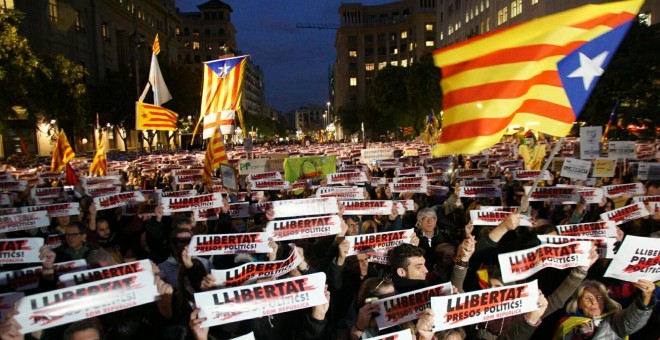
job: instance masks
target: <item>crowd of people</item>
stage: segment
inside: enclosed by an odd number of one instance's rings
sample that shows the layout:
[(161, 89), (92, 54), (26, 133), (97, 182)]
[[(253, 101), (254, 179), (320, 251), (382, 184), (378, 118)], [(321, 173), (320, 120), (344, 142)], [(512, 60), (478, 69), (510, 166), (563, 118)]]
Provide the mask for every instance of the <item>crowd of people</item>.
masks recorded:
[[(151, 261), (159, 298), (154, 302), (23, 335), (15, 313), (10, 311), (0, 326), (0, 339), (230, 339), (252, 333), (256, 339), (364, 339), (408, 329), (416, 339), (660, 339), (660, 285), (643, 279), (633, 283), (602, 276), (611, 260), (598, 257), (595, 244), (589, 254), (589, 265), (565, 269), (546, 268), (524, 281), (538, 280), (539, 296), (536, 302), (538, 310), (467, 326), (437, 331), (433, 309), (427, 309), (415, 320), (384, 329), (377, 325), (378, 306), (374, 301), (451, 281), (453, 294), (506, 286), (497, 255), (540, 245), (538, 235), (557, 234), (557, 225), (596, 222), (600, 214), (627, 205), (631, 197), (605, 198), (599, 203), (560, 204), (545, 202), (525, 202), (524, 186), (531, 183), (512, 180), (511, 169), (500, 167), (496, 162), (457, 156), (450, 165), (451, 169), (489, 169), (489, 178), (501, 179), (501, 197), (460, 197), (460, 178), (430, 165), (424, 157), (414, 156), (397, 159), (401, 167), (423, 165), (427, 173), (442, 171), (449, 176), (429, 183), (449, 189), (443, 195), (429, 189), (427, 193), (393, 192), (388, 185), (373, 184), (372, 178), (394, 178), (396, 170), (380, 168), (377, 162), (361, 165), (368, 181), (360, 184), (367, 200), (412, 200), (413, 208), (402, 213), (394, 205), (391, 213), (379, 215), (345, 215), (342, 201), (337, 202), (342, 231), (335, 235), (269, 243), (272, 252), (262, 254), (246, 253), (231, 255), (191, 256), (188, 246), (194, 235), (215, 235), (265, 231), (266, 224), (274, 219), (272, 208), (262, 212), (251, 208), (249, 217), (231, 218), (228, 205), (246, 199), (252, 207), (262, 202), (309, 198), (328, 182), (300, 190), (273, 190), (252, 196), (251, 184), (241, 175), (241, 192), (224, 192), (224, 207), (215, 211), (215, 219), (196, 221), (190, 211), (165, 215), (161, 204), (149, 215), (139, 203), (135, 214), (127, 214), (124, 207), (100, 210), (79, 184), (73, 191), (62, 190), (61, 202), (79, 202), (80, 214), (52, 218), (50, 226), (3, 234), (5, 238), (41, 237), (49, 242), (40, 250), (41, 266), (37, 287), (25, 291), (26, 296), (60, 288), (55, 263), (86, 259), (87, 268), (98, 268), (147, 259)], [(326, 276), (326, 304), (212, 327), (201, 327), (204, 321), (194, 299), (195, 293), (222, 289), (211, 273), (211, 269), (230, 269), (245, 263), (285, 260), (292, 250), (303, 259), (298, 266), (283, 276), (258, 280), (262, 282), (323, 272)], [(199, 193), (211, 192), (203, 183), (175, 185), (170, 175), (161, 171), (145, 171), (140, 158), (118, 172), (122, 180), (122, 191), (160, 189), (164, 191), (195, 190)], [(367, 254), (349, 255), (348, 236), (411, 229), (415, 229), (410, 241), (389, 250), (389, 265), (373, 262)], [(651, 216), (617, 225), (617, 246), (629, 235), (660, 238), (660, 213), (651, 211)], [(496, 226), (477, 225), (471, 222), (470, 212), (481, 206), (522, 207)], [(613, 177), (599, 178), (593, 188), (611, 184), (640, 182), (635, 173), (620, 165)], [(563, 184), (586, 185), (553, 173), (552, 179), (542, 181), (541, 185), (547, 187)], [(28, 191), (16, 194), (10, 207), (35, 205)], [(646, 197), (660, 195), (660, 181), (644, 181)], [(5, 264), (0, 271), (11, 272), (30, 265)], [(355, 166), (357, 158), (337, 164), (337, 170)], [(2, 288), (4, 294), (17, 290), (9, 279)], [(61, 179), (38, 186), (66, 186)], [(532, 227), (520, 226), (522, 219), (531, 220)]]

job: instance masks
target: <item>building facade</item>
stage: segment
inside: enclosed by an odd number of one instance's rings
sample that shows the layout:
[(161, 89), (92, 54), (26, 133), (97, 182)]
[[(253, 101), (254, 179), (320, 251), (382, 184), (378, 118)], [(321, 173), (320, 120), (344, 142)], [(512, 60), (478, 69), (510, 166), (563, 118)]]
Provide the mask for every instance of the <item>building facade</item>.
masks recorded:
[[(452, 1), (440, 1), (437, 11), (437, 19), (438, 27), (436, 32), (437, 36), (438, 47), (444, 47), (493, 30), (521, 23), (552, 14), (589, 4), (601, 4), (619, 0), (575, 0), (567, 1), (545, 0), (454, 0)], [(646, 1), (640, 12), (640, 19), (649, 25), (658, 23), (658, 14), (660, 10), (660, 1)]]
[(404, 0), (387, 4), (372, 6), (366, 6), (359, 3), (342, 3), (339, 9), (340, 25), (336, 34), (335, 45), (337, 55), (330, 78), (332, 107), (333, 111), (349, 104), (362, 104), (366, 102), (368, 87), (380, 70), (389, 65), (406, 67), (418, 60), (425, 53), (430, 53), (436, 49), (436, 0)]
[(327, 114), (327, 108), (320, 106), (309, 106), (305, 107), (302, 107), (296, 110), (294, 115), (295, 119), (295, 128), (298, 135), (301, 133), (308, 136), (317, 135), (319, 131), (323, 130), (328, 123), (327, 119), (329, 118)]

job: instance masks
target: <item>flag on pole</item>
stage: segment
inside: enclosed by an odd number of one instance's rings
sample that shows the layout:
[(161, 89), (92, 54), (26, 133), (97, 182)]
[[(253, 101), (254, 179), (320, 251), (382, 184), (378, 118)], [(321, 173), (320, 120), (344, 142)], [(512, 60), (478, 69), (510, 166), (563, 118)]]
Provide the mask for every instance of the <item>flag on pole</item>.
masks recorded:
[(156, 34), (152, 48), (152, 51), (154, 55), (158, 55), (160, 52), (160, 46), (158, 36), (158, 34)]
[(200, 117), (193, 134), (195, 134), (200, 124), (206, 116), (228, 110), (232, 110), (237, 112), (242, 130), (247, 132), (244, 122), (240, 105), (242, 94), (242, 86), (247, 59), (247, 55), (216, 60), (204, 63), (204, 76), (202, 94)]
[(154, 96), (154, 104), (159, 106), (172, 99), (172, 97), (166, 85), (159, 66), (157, 55), (160, 51), (160, 45), (158, 41), (158, 36), (156, 36), (152, 49), (153, 50), (152, 54), (149, 77), (148, 76), (148, 81), (138, 101), (143, 102), (150, 88), (153, 90)]
[(69, 161), (75, 157), (75, 154), (63, 130), (61, 130), (55, 145), (53, 152), (51, 164), (51, 171), (57, 173), (61, 172), (65, 166)]
[(510, 125), (520, 125), (554, 136), (566, 136), (581, 111), (595, 85), (642, 6), (644, 0), (632, 0), (596, 5), (588, 5), (534, 20), (470, 39), (466, 41), (434, 52), (435, 65), (442, 69), (443, 108), (444, 112), (440, 143), (433, 148), (432, 153), (434, 157), (459, 153), (474, 154), (498, 142)]
[(107, 161), (105, 153), (105, 148), (103, 134), (102, 132), (99, 132), (99, 140), (98, 145), (95, 156), (89, 169), (89, 176), (107, 176)]
[(436, 116), (435, 117), (434, 113), (432, 109), (431, 112), (427, 117), (426, 122), (426, 126), (425, 130), (422, 134), (422, 139), (426, 145), (433, 145), (438, 142), (439, 134), (439, 123)]
[(172, 111), (159, 106), (144, 103), (140, 102), (136, 102), (136, 130), (152, 130), (171, 131), (175, 131), (177, 128), (178, 115)]
[(220, 164), (228, 164), (228, 159), (224, 145), (223, 137), (218, 128), (216, 128), (214, 133), (208, 143), (207, 148), (205, 153), (204, 164), (203, 180), (209, 190), (212, 186), (212, 179), (214, 170), (218, 168)]
[(412, 135), (414, 131), (413, 126), (406, 126), (408, 127), (403, 127), (402, 130), (403, 137), (405, 137), (409, 135)]
[(620, 102), (618, 98), (617, 99), (613, 108), (610, 115), (609, 119), (602, 136), (601, 142), (605, 142), (607, 140), (609, 131), (612, 127), (617, 127), (618, 125), (618, 109)]

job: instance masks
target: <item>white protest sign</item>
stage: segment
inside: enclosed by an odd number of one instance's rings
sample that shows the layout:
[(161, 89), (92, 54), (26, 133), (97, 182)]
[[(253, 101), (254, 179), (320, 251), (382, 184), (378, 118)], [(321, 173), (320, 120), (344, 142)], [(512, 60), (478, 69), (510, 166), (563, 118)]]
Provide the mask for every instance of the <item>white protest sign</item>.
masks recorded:
[(9, 232), (32, 229), (42, 227), (49, 226), (50, 222), (46, 211), (38, 211), (32, 212), (0, 216), (0, 232), (4, 233)]
[(405, 192), (420, 193), (426, 193), (427, 189), (427, 182), (421, 182), (419, 183), (389, 183), (389, 186), (392, 193), (401, 193)]
[(93, 201), (97, 209), (97, 210), (101, 210), (110, 209), (137, 203), (144, 202), (145, 199), (142, 193), (138, 191), (130, 191), (116, 194), (94, 197)]
[(456, 169), (455, 174), (456, 178), (463, 179), (468, 179), (472, 178), (479, 179), (483, 179), (487, 178), (489, 169)]
[(563, 244), (580, 241), (585, 241), (596, 245), (596, 251), (600, 258), (613, 258), (614, 254), (614, 245), (617, 239), (608, 237), (575, 236), (555, 235), (537, 235), (538, 239), (545, 244)]
[(375, 318), (378, 325), (379, 329), (387, 328), (417, 319), (423, 314), (425, 310), (431, 308), (431, 297), (436, 296), (444, 296), (452, 294), (452, 286), (450, 282), (445, 283), (389, 297), (372, 303), (379, 305), (379, 314)]
[(196, 210), (220, 208), (223, 206), (223, 198), (221, 193), (211, 193), (213, 194), (208, 194), (189, 197), (162, 197), (161, 201), (164, 215), (170, 215), (175, 212), (188, 212), (192, 210)]
[(85, 284), (32, 295), (26, 297), (20, 301), (17, 307), (18, 314), (13, 317), (22, 326), (21, 333), (25, 334), (117, 311), (152, 302), (157, 298), (158, 294), (154, 281), (153, 273), (146, 271)]
[(393, 248), (403, 243), (410, 243), (415, 229), (407, 229), (405, 230), (358, 235), (354, 236), (345, 236), (345, 240), (349, 242), (348, 256), (366, 252), (382, 252)]
[(502, 190), (498, 187), (477, 186), (473, 187), (463, 186), (459, 186), (459, 197), (474, 197), (472, 198), (480, 197), (484, 197), (497, 198), (502, 196)]
[(653, 181), (660, 180), (660, 163), (639, 162), (637, 176), (641, 180), (651, 180)]
[[(580, 187), (576, 187), (578, 195), (588, 204), (600, 204), (602, 201), (604, 192), (602, 188), (598, 188), (590, 187), (578, 186)], [(570, 204), (575, 204), (574, 202)]]
[(252, 174), (263, 173), (267, 171), (268, 162), (268, 158), (259, 158), (255, 159), (243, 159), (239, 160), (238, 168), (239, 170), (239, 174), (242, 175)]
[(360, 149), (360, 163), (367, 164), (371, 164), (375, 160), (388, 159), (393, 157), (393, 148), (371, 148), (369, 149)]
[(316, 197), (335, 197), (339, 200), (361, 200), (365, 198), (364, 193), (364, 188), (355, 186), (356, 187), (320, 187), (316, 192)]
[(403, 176), (409, 176), (422, 175), (426, 172), (423, 166), (413, 166), (411, 167), (404, 167), (396, 168), (395, 171), (395, 175), (396, 177)]
[(556, 226), (558, 231), (560, 235), (567, 236), (580, 236), (603, 237), (617, 237), (616, 224), (612, 221), (597, 221), (599, 222), (582, 223), (578, 224), (558, 225)]
[(122, 187), (120, 186), (99, 186), (95, 187), (86, 187), (84, 188), (85, 194), (90, 196), (93, 197), (97, 197), (107, 195), (117, 194), (121, 192)]
[(251, 188), (255, 190), (287, 190), (291, 188), (290, 182), (282, 180), (278, 180), (272, 179), (274, 180), (264, 180), (252, 182)]
[(660, 280), (660, 239), (656, 238), (639, 237), (635, 236), (627, 235), (604, 275), (606, 277), (612, 277), (621, 280), (631, 282), (636, 282), (640, 279), (646, 279), (654, 282)]
[(633, 204), (625, 206), (624, 207), (600, 214), (601, 219), (605, 221), (614, 221), (618, 225), (625, 223), (632, 220), (645, 217), (650, 215), (649, 211), (647, 210), (645, 204), (638, 202)]
[(278, 241), (294, 240), (298, 239), (311, 238), (339, 234), (341, 231), (341, 218), (337, 215), (330, 215), (328, 216), (321, 216), (305, 218), (299, 218), (284, 220), (279, 220), (269, 221), (266, 226), (266, 232), (272, 235), (273, 240)]
[(248, 202), (241, 202), (239, 203), (233, 203), (229, 204), (229, 211), (228, 211), (230, 218), (245, 218), (250, 217), (249, 207), (250, 203)]
[(24, 238), (0, 239), (0, 264), (21, 263), (39, 263), (42, 261), (39, 259), (40, 249), (44, 243), (44, 239), (39, 237), (34, 238)]
[(271, 171), (269, 172), (253, 173), (248, 175), (246, 179), (252, 184), (253, 184), (258, 181), (275, 180), (282, 180), (282, 174), (279, 172), (275, 171)]
[(608, 141), (608, 158), (617, 159), (631, 159), (635, 158), (635, 147), (636, 141)]
[(431, 297), (431, 305), (434, 312), (434, 331), (450, 329), (521, 314), (538, 309), (537, 303), (538, 299), (538, 284), (536, 280), (525, 284), (512, 285), (460, 294), (438, 297)]
[(530, 194), (531, 186), (524, 186), (525, 193), (529, 198), (529, 202), (538, 201), (555, 202), (576, 201), (580, 198), (575, 187), (536, 187), (534, 192)]
[(344, 206), (344, 215), (389, 215), (392, 211), (393, 201), (389, 200), (357, 200), (353, 201), (349, 200), (341, 201)]
[(645, 193), (645, 188), (643, 183), (629, 183), (627, 184), (611, 185), (602, 187), (606, 196), (610, 198), (615, 198), (623, 196), (640, 195)]
[(411, 330), (406, 328), (406, 329), (396, 332), (395, 332), (368, 338), (371, 340), (413, 340), (412, 334)]
[(653, 202), (660, 202), (660, 195), (655, 195), (653, 196), (637, 196), (632, 198), (633, 200), (633, 202), (641, 202), (645, 204), (647, 204)]
[[(482, 210), (470, 210), (470, 216), (471, 220), (474, 225), (488, 225), (497, 226), (512, 214), (512, 212), (506, 211)], [(531, 227), (532, 225), (531, 221), (523, 215), (520, 220), (520, 226), (524, 226)]]
[(72, 202), (68, 203), (64, 203), (47, 205), (21, 207), (22, 212), (47, 211), (50, 217), (71, 216), (77, 215), (80, 213), (79, 206), (79, 202)]
[(531, 181), (538, 177), (541, 173), (541, 180), (550, 180), (552, 177), (549, 170), (543, 170), (545, 171), (537, 170), (513, 170), (512, 173), (512, 179), (520, 181)]
[(111, 176), (87, 177), (81, 177), (80, 180), (82, 186), (84, 187), (103, 186), (107, 186), (122, 185), (121, 179), (119, 175), (113, 175)]
[(580, 127), (580, 158), (584, 160), (588, 160), (593, 159), (600, 157), (600, 144), (602, 136), (602, 126), (590, 126), (586, 127)]
[(123, 263), (116, 265), (69, 273), (59, 276), (59, 280), (65, 287), (69, 287), (73, 286), (117, 277), (147, 271), (145, 272), (153, 273), (153, 269), (150, 260), (141, 260), (133, 262)]
[(583, 241), (560, 245), (548, 244), (528, 249), (501, 254), (498, 255), (503, 282), (506, 283), (525, 279), (533, 275), (543, 269), (549, 267), (562, 269), (589, 265), (589, 251), (591, 247), (591, 243)]
[(274, 212), (274, 218), (282, 218), (300, 216), (333, 214), (338, 213), (337, 199), (334, 197), (328, 197), (326, 198), (312, 198), (288, 200), (282, 200), (271, 202)]
[(225, 234), (212, 235), (214, 234), (194, 235), (191, 240), (188, 248), (190, 256), (197, 255), (220, 255), (244, 253), (268, 253), (273, 250), (268, 245), (270, 234), (263, 232), (255, 233)]
[(19, 291), (23, 291), (35, 289), (38, 287), (42, 271), (42, 266), (37, 266), (35, 267), (30, 267), (11, 271), (7, 271), (0, 273), (0, 286), (5, 286)]
[(561, 171), (560, 176), (578, 180), (587, 180), (589, 172), (591, 166), (591, 162), (583, 160), (571, 158), (565, 158)]
[(196, 306), (201, 309), (199, 317), (207, 320), (201, 324), (203, 328), (229, 323), (297, 310), (327, 303), (324, 292), (326, 280), (326, 276), (323, 272), (309, 275), (301, 276), (237, 287), (227, 288), (207, 292), (195, 293), (194, 297)]
[(40, 199), (57, 198), (61, 197), (63, 191), (61, 187), (48, 187), (44, 188), (31, 188), (31, 197), (35, 198), (36, 199)]
[(280, 261), (254, 262), (246, 263), (238, 267), (222, 270), (218, 270), (212, 269), (210, 274), (214, 276), (217, 286), (232, 287), (240, 286), (246, 283), (250, 284), (261, 278), (274, 277), (278, 277), (288, 273), (299, 265), (304, 259), (298, 255), (295, 245), (290, 244), (291, 251), (289, 256), (285, 259)]
[(346, 182), (353, 183), (363, 183), (367, 181), (367, 178), (365, 173), (361, 171), (357, 172), (342, 172), (330, 174), (326, 174), (327, 183), (328, 185), (341, 184)]

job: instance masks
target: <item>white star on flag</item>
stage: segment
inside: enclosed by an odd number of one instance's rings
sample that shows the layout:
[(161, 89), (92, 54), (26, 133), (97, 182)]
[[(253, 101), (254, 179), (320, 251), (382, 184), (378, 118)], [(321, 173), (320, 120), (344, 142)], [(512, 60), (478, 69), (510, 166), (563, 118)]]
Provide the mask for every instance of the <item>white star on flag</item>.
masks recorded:
[(572, 78), (582, 77), (585, 92), (588, 89), (595, 78), (601, 76), (604, 71), (602, 67), (605, 60), (608, 55), (608, 51), (604, 51), (593, 59), (591, 59), (582, 53), (579, 53), (580, 66), (570, 74), (567, 77)]
[(221, 67), (219, 69), (220, 72), (219, 75), (222, 79), (228, 75), (228, 70), (229, 68), (227, 64), (226, 63)]

